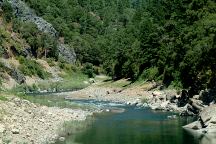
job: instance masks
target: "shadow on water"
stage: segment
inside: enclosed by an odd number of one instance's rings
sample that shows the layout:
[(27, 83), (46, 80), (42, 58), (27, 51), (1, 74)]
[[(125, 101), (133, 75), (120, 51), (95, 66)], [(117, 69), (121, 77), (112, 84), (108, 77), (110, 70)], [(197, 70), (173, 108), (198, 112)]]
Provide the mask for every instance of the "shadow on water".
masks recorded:
[[(186, 117), (182, 118), (178, 117), (177, 119), (168, 119), (167, 117), (174, 113), (156, 112), (148, 109), (131, 107), (121, 105), (117, 105), (117, 107), (126, 109), (123, 113), (105, 113), (99, 114), (95, 116), (95, 121), (91, 124), (83, 131), (72, 136), (68, 136), (65, 142), (62, 142), (62, 144), (70, 144), (74, 143), (85, 144), (200, 144), (199, 140), (182, 129), (182, 126), (187, 124), (193, 121), (194, 119), (190, 117), (186, 118)], [(100, 102), (96, 102), (96, 104), (100, 104)], [(100, 105), (106, 105), (105, 103)], [(85, 103), (89, 101), (84, 101)]]

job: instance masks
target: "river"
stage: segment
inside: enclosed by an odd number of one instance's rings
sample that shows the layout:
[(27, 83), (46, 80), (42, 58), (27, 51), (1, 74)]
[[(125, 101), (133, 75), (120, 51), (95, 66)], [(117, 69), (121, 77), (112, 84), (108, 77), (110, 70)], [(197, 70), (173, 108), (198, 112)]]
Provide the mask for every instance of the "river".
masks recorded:
[(159, 112), (153, 111), (147, 108), (141, 108), (114, 103), (86, 100), (74, 101), (80, 104), (88, 104), (95, 105), (102, 108), (111, 109), (114, 107), (117, 108), (123, 108), (126, 110), (122, 113), (117, 113), (105, 112), (101, 114), (97, 114), (95, 117), (95, 121), (85, 130), (72, 136), (68, 136), (64, 142), (61, 142), (61, 144), (73, 144), (74, 142), (77, 144), (199, 144), (198, 140), (182, 129), (182, 126), (187, 124), (193, 121), (193, 118), (189, 117), (178, 117), (174, 119), (169, 119), (168, 116), (175, 114), (166, 112)]

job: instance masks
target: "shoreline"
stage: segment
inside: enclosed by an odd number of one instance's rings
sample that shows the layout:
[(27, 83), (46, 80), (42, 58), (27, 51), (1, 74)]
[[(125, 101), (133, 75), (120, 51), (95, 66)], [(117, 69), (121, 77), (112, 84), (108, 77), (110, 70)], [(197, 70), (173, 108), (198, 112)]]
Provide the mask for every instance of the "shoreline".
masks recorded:
[(206, 97), (201, 94), (199, 95), (194, 95), (192, 98), (188, 97), (184, 90), (178, 95), (176, 90), (160, 90), (153, 88), (154, 84), (151, 83), (146, 86), (134, 86), (127, 88), (107, 87), (101, 86), (101, 83), (96, 83), (81, 90), (73, 92), (63, 93), (63, 95), (67, 95), (66, 99), (74, 100), (81, 99), (90, 99), (106, 101), (119, 102), (129, 105), (132, 105), (140, 107), (148, 107), (153, 110), (163, 111), (167, 112), (169, 111), (178, 113), (181, 116), (195, 116), (199, 117), (198, 120), (192, 123), (182, 127), (193, 135), (199, 135), (201, 139), (203, 136), (208, 137), (212, 137), (212, 139), (216, 139), (216, 137), (213, 137), (216, 132), (216, 105), (209, 103), (208, 105), (203, 102), (206, 100), (202, 99)]
[[(90, 111), (86, 109), (84, 110), (80, 108), (75, 109), (71, 108), (49, 107), (29, 102), (28, 100), (21, 99), (17, 97), (13, 96), (8, 96), (6, 101), (0, 101), (0, 117), (2, 117), (0, 120), (0, 143), (9, 142), (13, 143), (17, 142), (28, 143), (46, 143), (44, 142), (52, 143), (59, 141), (64, 140), (63, 134), (60, 135), (59, 130), (63, 130), (64, 124), (68, 122), (79, 121), (85, 121), (87, 117), (93, 115), (93, 113), (97, 113), (102, 112), (102, 110), (96, 109)], [(193, 110), (193, 103), (188, 103), (191, 101), (200, 102), (200, 100), (192, 98), (187, 101), (182, 100), (182, 97), (184, 97), (184, 93), (178, 94), (176, 90), (160, 90), (156, 88), (151, 87), (155, 87), (153, 83), (149, 83), (140, 85), (134, 85), (127, 87), (113, 87), (107, 86), (102, 82), (97, 82), (83, 89), (77, 91), (56, 93), (52, 94), (55, 96), (56, 95), (64, 97), (67, 100), (78, 100), (83, 99), (87, 100), (91, 99), (95, 100), (104, 101), (118, 102), (139, 107), (150, 107), (151, 110), (178, 112), (177, 113), (187, 116), (191, 116), (194, 115)], [(213, 115), (216, 107), (214, 104), (212, 107), (209, 106), (205, 108), (205, 107), (198, 113), (204, 117), (200, 119), (193, 123), (183, 127), (184, 129), (189, 130), (191, 134), (199, 134), (207, 136), (215, 132), (216, 124), (216, 114), (212, 117), (208, 115), (210, 110)], [(183, 102), (184, 102), (184, 106), (178, 106)]]
[(0, 113), (1, 117), (0, 124), (0, 143), (36, 143), (40, 144), (45, 143), (52, 143), (56, 141), (60, 138), (60, 134), (63, 130), (63, 126), (66, 122), (79, 121), (85, 121), (87, 117), (93, 115), (93, 112), (81, 110), (82, 109), (74, 109), (53, 107), (41, 106), (19, 98), (13, 96), (9, 96), (7, 101), (0, 101)]

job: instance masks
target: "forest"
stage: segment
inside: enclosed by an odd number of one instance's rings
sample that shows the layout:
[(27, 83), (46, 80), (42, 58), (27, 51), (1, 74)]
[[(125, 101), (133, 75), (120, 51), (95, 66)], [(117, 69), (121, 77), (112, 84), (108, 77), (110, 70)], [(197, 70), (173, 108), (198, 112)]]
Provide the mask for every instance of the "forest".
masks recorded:
[[(111, 76), (115, 80), (123, 78), (129, 78), (133, 81), (141, 80), (156, 81), (161, 81), (166, 86), (172, 86), (182, 88), (189, 88), (195, 92), (207, 88), (214, 88), (216, 85), (216, 28), (216, 4), (214, 0), (119, 0), (28, 0), (24, 0), (35, 12), (39, 16), (51, 23), (58, 32), (58, 36), (64, 39), (64, 42), (74, 48), (77, 55), (77, 63), (97, 66), (102, 68), (106, 74)], [(15, 31), (20, 32), (24, 38), (26, 37), (28, 42), (35, 51), (42, 47), (51, 47), (52, 49), (48, 56), (53, 57), (57, 60), (57, 52), (55, 48), (55, 38), (39, 33), (33, 24), (23, 24), (20, 22), (15, 22), (14, 27)], [(10, 7), (3, 7), (8, 13), (6, 16), (8, 20), (17, 21), (10, 12)], [(47, 41), (43, 41), (45, 36)]]

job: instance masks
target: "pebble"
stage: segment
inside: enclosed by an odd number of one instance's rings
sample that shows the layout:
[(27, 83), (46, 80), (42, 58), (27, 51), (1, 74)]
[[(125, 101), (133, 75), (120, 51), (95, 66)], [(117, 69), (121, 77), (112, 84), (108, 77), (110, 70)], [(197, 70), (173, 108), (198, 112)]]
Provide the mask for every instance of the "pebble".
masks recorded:
[(61, 142), (65, 141), (65, 137), (60, 137), (59, 140)]
[(19, 134), (20, 133), (19, 129), (13, 129), (10, 131), (14, 134)]
[(0, 133), (4, 133), (5, 129), (5, 126), (2, 124), (0, 124)]

